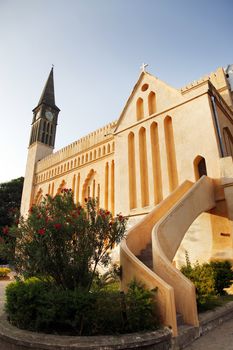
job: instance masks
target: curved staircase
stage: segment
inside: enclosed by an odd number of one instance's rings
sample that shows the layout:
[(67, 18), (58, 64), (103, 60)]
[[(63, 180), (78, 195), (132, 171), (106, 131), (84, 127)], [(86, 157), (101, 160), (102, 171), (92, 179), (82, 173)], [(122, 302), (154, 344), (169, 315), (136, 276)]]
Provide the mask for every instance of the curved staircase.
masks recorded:
[(206, 176), (204, 176), (196, 182), (186, 181), (182, 184), (148, 214), (137, 224), (129, 230), (126, 237), (121, 244), (120, 249), (120, 257), (122, 269), (122, 286), (123, 290), (127, 290), (127, 285), (134, 278), (143, 282), (147, 288), (152, 289), (156, 287), (158, 288), (156, 299), (162, 323), (171, 327), (174, 337), (178, 335), (177, 325), (183, 322), (190, 325), (197, 326), (199, 325), (196, 303), (195, 286), (181, 272), (172, 265), (172, 261), (181, 242), (187, 230), (192, 223), (202, 212), (210, 210), (215, 206), (214, 187), (212, 180)]

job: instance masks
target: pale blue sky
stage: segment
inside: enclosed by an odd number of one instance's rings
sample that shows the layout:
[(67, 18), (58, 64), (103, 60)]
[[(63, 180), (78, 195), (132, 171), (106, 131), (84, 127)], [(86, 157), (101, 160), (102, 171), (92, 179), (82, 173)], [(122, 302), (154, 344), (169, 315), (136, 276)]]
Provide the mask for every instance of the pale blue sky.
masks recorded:
[(113, 120), (117, 119), (140, 73), (139, 68), (142, 62), (149, 63), (148, 71), (173, 86), (178, 88), (213, 71), (218, 67), (233, 63), (233, 23), (232, 25), (233, 4), (232, 0), (57, 0), (0, 0), (0, 116), (1, 126), (0, 149), (0, 182), (24, 175), (32, 114), (31, 110), (36, 106), (52, 64), (54, 64), (56, 103), (61, 110), (56, 140), (56, 150)]

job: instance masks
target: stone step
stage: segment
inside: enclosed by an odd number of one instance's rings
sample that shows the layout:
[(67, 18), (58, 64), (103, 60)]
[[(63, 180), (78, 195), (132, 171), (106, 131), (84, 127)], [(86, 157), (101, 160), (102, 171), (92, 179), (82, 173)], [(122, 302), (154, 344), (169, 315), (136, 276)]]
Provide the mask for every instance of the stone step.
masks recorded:
[(177, 326), (185, 325), (184, 324), (183, 316), (179, 313), (177, 313), (176, 316), (177, 322)]
[(146, 253), (138, 255), (141, 257), (139, 258), (143, 260), (144, 258), (145, 260), (150, 259), (152, 260), (152, 254)]
[(178, 337), (173, 338), (173, 344), (172, 349), (175, 350), (185, 349), (185, 348), (189, 349), (189, 345), (196, 339), (200, 336), (200, 334), (199, 327), (196, 327), (188, 325), (184, 324), (186, 325), (182, 325), (178, 326)]
[(142, 249), (140, 253), (141, 254), (136, 257), (141, 261), (148, 267), (151, 269), (153, 268), (152, 251), (152, 246), (151, 242), (145, 247), (147, 248)]
[(145, 265), (151, 269), (153, 269), (153, 264), (152, 260), (145, 260), (143, 261), (142, 261)]

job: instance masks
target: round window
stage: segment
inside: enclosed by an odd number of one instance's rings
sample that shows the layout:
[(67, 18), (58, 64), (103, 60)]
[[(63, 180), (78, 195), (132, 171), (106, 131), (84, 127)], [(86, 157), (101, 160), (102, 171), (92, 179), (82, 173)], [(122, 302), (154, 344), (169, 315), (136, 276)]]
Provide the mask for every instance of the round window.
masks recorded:
[(146, 91), (148, 89), (149, 85), (147, 84), (143, 84), (141, 88), (142, 91)]

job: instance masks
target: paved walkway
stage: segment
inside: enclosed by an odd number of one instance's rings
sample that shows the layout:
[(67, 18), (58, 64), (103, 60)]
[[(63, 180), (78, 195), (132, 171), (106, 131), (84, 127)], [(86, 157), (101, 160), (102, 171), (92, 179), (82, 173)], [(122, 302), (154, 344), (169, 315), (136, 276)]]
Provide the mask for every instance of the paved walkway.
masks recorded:
[(8, 284), (12, 282), (12, 280), (1, 280), (0, 283), (0, 309), (2, 310), (5, 300), (5, 289)]
[(233, 319), (224, 323), (220, 326), (219, 327), (214, 329), (194, 342), (189, 346), (185, 349), (194, 350), (233, 350)]

